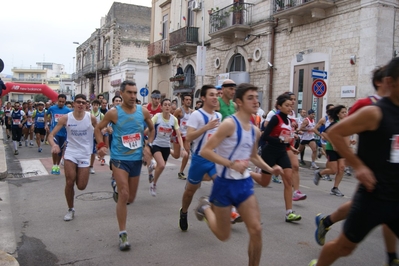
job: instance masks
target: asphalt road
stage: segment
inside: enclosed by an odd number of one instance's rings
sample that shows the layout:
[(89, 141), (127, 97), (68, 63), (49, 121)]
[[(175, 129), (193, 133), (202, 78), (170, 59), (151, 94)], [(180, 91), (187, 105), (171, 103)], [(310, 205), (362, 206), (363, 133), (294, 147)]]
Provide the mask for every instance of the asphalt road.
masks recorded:
[[(12, 154), (11, 145), (6, 145), (7, 164), (9, 168), (9, 177), (0, 183), (3, 200), (10, 203), (11, 214), (7, 217), (1, 211), (3, 225), (10, 225), (6, 232), (15, 232), (2, 240), (10, 242), (15, 241), (15, 250), (11, 252), (21, 265), (166, 265), (218, 265), (223, 266), (248, 265), (247, 255), (248, 235), (244, 224), (236, 224), (232, 226), (231, 238), (225, 242), (218, 241), (204, 222), (196, 220), (193, 210), (199, 197), (209, 194), (212, 184), (205, 181), (195, 195), (189, 214), (189, 231), (181, 232), (178, 226), (179, 210), (185, 182), (176, 178), (181, 161), (170, 158), (167, 166), (157, 185), (158, 195), (153, 198), (148, 192), (147, 170), (143, 168), (137, 197), (134, 203), (128, 207), (128, 216), (127, 229), (132, 249), (126, 253), (118, 250), (118, 228), (115, 213), (115, 203), (112, 198), (109, 166), (101, 166), (97, 160), (95, 166), (96, 174), (91, 174), (89, 183), (85, 191), (75, 190), (75, 220), (68, 222), (62, 221), (67, 209), (64, 193), (65, 180), (63, 174), (56, 176), (46, 173), (43, 168), (50, 172), (51, 163), (49, 146), (44, 146), (43, 153), (38, 153), (36, 148), (22, 147), (17, 158)], [(345, 177), (339, 188), (346, 196), (341, 198), (328, 194), (333, 182), (321, 181), (319, 186), (315, 186), (312, 181), (313, 171), (301, 167), (301, 191), (309, 196), (305, 201), (294, 202), (294, 210), (302, 216), (302, 220), (296, 223), (285, 223), (284, 216), (283, 185), (272, 183), (266, 189), (256, 186), (255, 193), (259, 202), (263, 227), (263, 249), (261, 265), (281, 266), (286, 265), (307, 265), (313, 259), (317, 257), (321, 249), (314, 240), (315, 223), (314, 219), (317, 212), (330, 213), (352, 197), (357, 181), (352, 177)], [(339, 260), (333, 265), (383, 265), (386, 258), (381, 230), (377, 227), (351, 256)], [(331, 240), (341, 232), (342, 222), (333, 226), (327, 236), (327, 240)]]

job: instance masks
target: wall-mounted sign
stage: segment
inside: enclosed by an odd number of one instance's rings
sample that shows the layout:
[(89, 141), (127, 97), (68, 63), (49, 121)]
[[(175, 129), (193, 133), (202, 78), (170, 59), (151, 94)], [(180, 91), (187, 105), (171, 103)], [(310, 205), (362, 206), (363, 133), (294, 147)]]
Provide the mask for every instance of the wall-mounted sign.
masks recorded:
[(356, 86), (342, 86), (341, 89), (341, 98), (349, 98), (356, 97)]
[(111, 82), (111, 86), (120, 86), (121, 82), (121, 79), (115, 79), (117, 80), (112, 80)]

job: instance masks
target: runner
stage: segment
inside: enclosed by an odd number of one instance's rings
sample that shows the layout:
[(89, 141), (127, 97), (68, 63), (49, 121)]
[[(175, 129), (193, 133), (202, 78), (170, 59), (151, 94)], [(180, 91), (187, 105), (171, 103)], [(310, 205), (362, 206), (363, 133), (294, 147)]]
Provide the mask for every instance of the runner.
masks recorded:
[(45, 137), (46, 133), (45, 126), (46, 113), (44, 109), (44, 103), (40, 101), (37, 105), (37, 108), (33, 114), (32, 117), (34, 120), (34, 132), (36, 136), (36, 141), (38, 148), (38, 152), (42, 152), (41, 143), (44, 142)]
[(11, 130), (11, 122), (10, 124), (11, 118), (11, 113), (12, 109), (11, 102), (7, 102), (6, 106), (4, 110), (5, 114), (5, 123), (6, 127), (7, 141), (9, 140), (11, 135), (12, 135)]
[[(334, 122), (331, 123), (328, 128), (325, 129), (325, 132), (322, 133), (322, 137), (327, 140), (326, 149), (328, 160), (326, 166), (326, 168), (320, 171), (316, 169), (314, 176), (314, 184), (317, 185), (324, 174), (325, 175), (335, 174), (334, 185), (329, 194), (341, 197), (345, 196), (338, 188), (344, 174), (345, 163), (345, 159), (335, 150), (331, 143), (330, 138), (330, 134), (327, 133), (328, 129), (348, 116), (346, 107), (342, 105), (338, 105), (333, 108), (328, 110), (328, 115)], [(349, 147), (350, 141), (348, 137), (345, 141)]]
[(143, 150), (144, 149), (145, 160), (150, 162), (151, 154), (149, 145), (143, 148), (144, 140), (144, 124), (146, 124), (149, 131), (148, 140), (150, 144), (154, 141), (154, 127), (148, 110), (139, 105), (136, 105), (137, 89), (136, 83), (129, 81), (125, 81), (121, 83), (120, 92), (123, 100), (121, 105), (109, 110), (99, 124), (95, 127), (95, 136), (98, 143), (97, 148), (99, 156), (105, 156), (107, 152), (107, 146), (102, 140), (101, 128), (102, 129), (112, 122), (113, 134), (111, 144), (112, 148), (110, 151), (112, 170), (118, 189), (118, 196), (116, 208), (116, 212), (119, 228), (119, 249), (123, 251), (131, 249), (126, 230), (127, 209), (126, 205), (134, 201), (137, 191), (142, 162)]
[[(97, 123), (100, 123), (104, 116), (100, 111), (99, 109), (100, 105), (100, 101), (96, 99), (92, 101), (92, 110), (90, 111), (92, 115), (96, 118)], [(96, 147), (96, 143), (97, 145), (93, 134), (93, 143), (94, 141), (93, 149), (90, 160), (90, 172), (91, 174), (95, 174), (95, 171), (93, 167), (95, 159), (95, 156), (97, 152)], [(101, 165), (104, 165), (105, 163), (104, 157), (99, 160), (101, 161)], [(105, 142), (104, 139), (103, 142)]]
[[(321, 133), (325, 131), (325, 129), (329, 126), (331, 122), (329, 116), (328, 118), (327, 112), (328, 110), (334, 107), (334, 105), (332, 104), (327, 104), (326, 107), (326, 115), (320, 119), (314, 128), (314, 134), (316, 134), (320, 139), (320, 140), (322, 147), (322, 151), (319, 151), (318, 156), (318, 158), (321, 158), (322, 154), (326, 156), (326, 152), (325, 147), (327, 142), (322, 138)], [(331, 181), (333, 180), (328, 180)]]
[(196, 192), (205, 176), (213, 180), (216, 176), (216, 171), (215, 164), (203, 158), (199, 153), (202, 148), (205, 144), (210, 136), (215, 132), (220, 123), (222, 115), (214, 110), (218, 107), (217, 89), (212, 85), (205, 85), (201, 87), (200, 95), (203, 105), (200, 109), (194, 111), (191, 115), (187, 123), (187, 129), (186, 142), (193, 142), (193, 152), (186, 185), (182, 200), (182, 204), (180, 210), (179, 226), (182, 231), (188, 231), (188, 222), (187, 217), (188, 209)]
[[(152, 121), (154, 125), (155, 129), (155, 137), (153, 142), (148, 144), (151, 148), (151, 153), (156, 161), (155, 173), (153, 180), (149, 180), (150, 182), (150, 186), (149, 193), (154, 197), (156, 196), (157, 182), (165, 167), (168, 158), (171, 153), (170, 146), (172, 133), (176, 131), (176, 137), (178, 142), (181, 148), (183, 146), (183, 142), (180, 131), (177, 118), (170, 114), (171, 108), (171, 103), (170, 99), (162, 99), (161, 105), (162, 113), (157, 114), (152, 117)], [(183, 147), (182, 150), (182, 154), (183, 158), (188, 156), (185, 151)], [(180, 149), (178, 152), (180, 157)], [(145, 133), (147, 136), (147, 129)]]
[(20, 143), (22, 135), (22, 129), (23, 125), (26, 120), (25, 112), (22, 110), (20, 110), (20, 104), (19, 102), (15, 102), (14, 106), (14, 110), (11, 111), (11, 115), (9, 121), (10, 126), (11, 124), (12, 137), (14, 149), (14, 155), (18, 155), (19, 154), (17, 144), (18, 141)]
[(198, 206), (195, 210), (198, 220), (202, 220), (206, 218), (208, 225), (211, 230), (219, 240), (225, 241), (229, 238), (231, 231), (230, 216), (231, 206), (236, 206), (246, 226), (249, 233), (249, 243), (248, 252), (249, 260), (248, 265), (259, 265), (262, 251), (262, 228), (260, 220), (260, 213), (257, 200), (254, 194), (253, 181), (247, 169), (249, 161), (253, 163), (258, 167), (264, 170), (278, 174), (283, 173), (280, 167), (271, 168), (263, 161), (257, 153), (257, 144), (260, 134), (259, 130), (250, 122), (251, 115), (257, 111), (257, 104), (258, 98), (257, 87), (247, 83), (243, 83), (238, 86), (236, 94), (236, 103), (238, 107), (238, 112), (234, 115), (224, 120), (216, 132), (209, 140), (202, 149), (200, 154), (205, 158), (215, 163), (217, 171), (217, 178), (215, 179), (209, 201), (207, 197), (201, 197)]
[[(399, 126), (397, 118), (399, 114), (399, 58), (393, 58), (386, 68), (386, 75), (384, 82), (390, 92), (390, 96), (382, 99), (373, 106), (365, 107), (342, 121), (330, 129), (329, 136), (337, 152), (343, 156), (354, 169), (360, 184), (354, 196), (351, 209), (343, 227), (343, 231), (338, 238), (324, 245), (318, 260), (312, 260), (309, 265), (325, 266), (334, 263), (338, 258), (349, 255), (374, 227), (385, 223), (399, 238), (399, 193), (399, 180), (397, 176), (399, 169)], [(354, 134), (359, 134), (359, 141), (357, 155), (355, 155), (345, 141), (345, 138)], [(397, 260), (390, 265), (399, 264)]]
[[(285, 221), (288, 222), (292, 222), (301, 220), (301, 215), (295, 214), (292, 208), (292, 200), (293, 202), (292, 193), (292, 173), (291, 162), (287, 150), (294, 149), (292, 146), (293, 135), (291, 121), (288, 117), (292, 110), (292, 102), (288, 94), (283, 94), (278, 96), (276, 106), (279, 111), (277, 115), (273, 116), (264, 131), (261, 138), (268, 143), (266, 144), (262, 150), (262, 159), (269, 165), (278, 165), (283, 169), (282, 178), (284, 186), (284, 198), (286, 210)], [(261, 176), (257, 175), (252, 176), (257, 183), (264, 187), (268, 185), (272, 173), (268, 171), (262, 170)]]
[[(299, 152), (301, 153), (305, 149), (305, 145), (307, 145), (311, 148), (312, 152), (311, 158), (312, 162), (311, 163), (310, 169), (319, 169), (315, 162), (317, 154), (317, 146), (316, 142), (314, 138), (315, 116), (315, 112), (312, 108), (307, 112), (308, 114), (307, 118), (303, 121), (299, 130), (303, 132), (299, 148)], [(303, 161), (303, 158), (301, 158), (301, 161)]]
[[(178, 176), (179, 179), (186, 180), (186, 177), (184, 173), (184, 170), (187, 164), (190, 152), (190, 142), (186, 141), (187, 129), (187, 123), (193, 110), (190, 108), (192, 101), (191, 95), (183, 95), (183, 105), (175, 111), (174, 115), (179, 121), (181, 135), (184, 145), (183, 149), (187, 152), (187, 156), (183, 157)], [(180, 150), (182, 149), (178, 142), (177, 138), (174, 138), (173, 143), (173, 148), (174, 154), (178, 159), (180, 156)]]
[[(54, 105), (49, 108), (47, 112), (47, 122), (51, 122), (50, 133), (54, 129), (57, 124), (59, 119), (66, 114), (70, 112), (70, 109), (65, 106), (66, 99), (66, 95), (62, 94), (58, 94), (58, 100), (57, 105)], [(58, 175), (60, 174), (60, 168), (59, 164), (60, 164), (63, 152), (65, 141), (67, 136), (67, 132), (65, 128), (61, 127), (59, 131), (55, 134), (56, 142), (61, 149), (59, 154), (52, 153), (53, 166), (52, 167), (51, 174)], [(46, 123), (46, 130), (48, 129), (48, 125)]]
[(34, 110), (32, 102), (29, 100), (27, 103), (27, 107), (24, 111), (27, 118), (26, 122), (24, 124), (23, 129), (23, 133), (25, 141), (25, 147), (28, 147), (28, 135), (30, 140), (29, 145), (30, 146), (34, 146), (33, 141), (33, 135), (34, 127), (32, 126), (33, 124), (33, 117), (32, 117), (35, 110)]
[(49, 135), (49, 142), (51, 146), (51, 152), (56, 155), (61, 153), (62, 148), (55, 142), (57, 134), (62, 128), (65, 128), (67, 132), (67, 145), (65, 150), (64, 161), (65, 167), (64, 167), (66, 183), (65, 188), (65, 195), (68, 207), (68, 212), (64, 217), (64, 221), (69, 221), (73, 220), (75, 211), (74, 206), (74, 187), (75, 183), (79, 190), (84, 190), (88, 184), (89, 176), (89, 171), (90, 155), (93, 149), (92, 144), (93, 146), (93, 128), (96, 124), (96, 119), (89, 113), (85, 112), (86, 100), (86, 96), (82, 94), (77, 94), (74, 99), (74, 111), (70, 112), (66, 115), (59, 117), (56, 125), (51, 131)]

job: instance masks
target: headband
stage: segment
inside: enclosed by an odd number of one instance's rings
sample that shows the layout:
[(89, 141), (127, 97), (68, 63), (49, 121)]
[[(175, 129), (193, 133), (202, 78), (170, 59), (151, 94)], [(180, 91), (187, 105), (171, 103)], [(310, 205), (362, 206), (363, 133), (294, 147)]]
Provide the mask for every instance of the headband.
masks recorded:
[(236, 87), (236, 84), (234, 83), (228, 83), (226, 84), (222, 84), (222, 87)]
[(151, 97), (152, 98), (156, 98), (160, 99), (161, 98), (161, 94), (154, 93), (156, 94), (152, 94)]

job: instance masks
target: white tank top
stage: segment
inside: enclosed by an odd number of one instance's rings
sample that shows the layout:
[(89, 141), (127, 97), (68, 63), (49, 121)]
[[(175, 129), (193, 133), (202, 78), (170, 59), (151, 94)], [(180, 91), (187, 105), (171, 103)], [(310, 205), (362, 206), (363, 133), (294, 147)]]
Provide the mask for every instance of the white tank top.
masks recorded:
[(314, 132), (312, 131), (315, 126), (315, 122), (313, 119), (312, 122), (309, 118), (305, 118), (308, 120), (308, 124), (305, 128), (305, 130), (303, 134), (301, 139), (304, 140), (310, 140), (314, 139)]
[(156, 113), (152, 119), (155, 129), (155, 137), (153, 143), (153, 145), (160, 146), (158, 147), (170, 148), (170, 144), (171, 136), (173, 132), (173, 130), (179, 129), (177, 118), (171, 114), (169, 120), (165, 120), (163, 117), (162, 113)]
[(182, 113), (183, 113), (183, 117), (180, 120), (180, 129), (182, 137), (185, 137), (187, 134), (187, 123), (190, 117), (191, 113), (186, 113), (183, 107), (181, 107)]
[(26, 122), (28, 126), (32, 125), (33, 121), (32, 115), (33, 117), (34, 110), (28, 110), (26, 115), (27, 117), (27, 122)]
[(75, 158), (83, 158), (90, 157), (93, 151), (93, 137), (94, 129), (92, 125), (91, 119), (91, 115), (89, 112), (85, 112), (84, 118), (81, 120), (76, 120), (72, 112), (70, 112), (66, 115), (68, 116), (66, 129), (67, 133), (67, 145), (66, 149), (65, 154), (71, 156)]
[[(251, 129), (247, 131), (243, 129), (238, 119), (234, 116), (235, 115), (231, 116), (234, 121), (236, 125), (236, 129), (234, 133), (229, 137), (224, 139), (220, 145), (216, 149), (216, 153), (223, 157), (228, 159), (231, 161), (238, 161), (243, 160), (247, 161), (250, 159), (253, 148), (255, 141), (255, 130), (253, 125), (251, 125)], [(216, 164), (217, 175), (222, 178), (238, 180), (245, 179), (250, 177), (249, 171), (247, 170), (242, 174), (222, 165)]]

